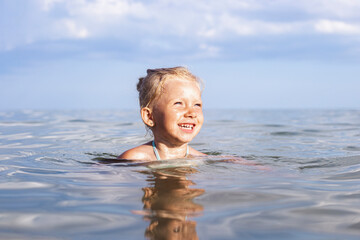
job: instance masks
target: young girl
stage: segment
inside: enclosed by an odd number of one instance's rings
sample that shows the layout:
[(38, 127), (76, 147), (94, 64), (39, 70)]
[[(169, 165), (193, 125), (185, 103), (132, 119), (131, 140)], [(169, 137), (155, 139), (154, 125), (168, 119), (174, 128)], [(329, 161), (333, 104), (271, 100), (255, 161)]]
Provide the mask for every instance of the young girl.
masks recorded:
[(204, 120), (202, 111), (201, 88), (201, 83), (199, 79), (183, 67), (152, 69), (147, 70), (147, 76), (138, 80), (137, 88), (139, 93), (140, 109), (141, 117), (147, 128), (151, 130), (154, 137), (154, 140), (126, 151), (119, 156), (120, 159), (145, 160), (149, 161), (165, 159), (173, 159), (184, 158), (190, 156), (195, 156), (206, 155), (187, 145), (199, 132), (202, 126)]

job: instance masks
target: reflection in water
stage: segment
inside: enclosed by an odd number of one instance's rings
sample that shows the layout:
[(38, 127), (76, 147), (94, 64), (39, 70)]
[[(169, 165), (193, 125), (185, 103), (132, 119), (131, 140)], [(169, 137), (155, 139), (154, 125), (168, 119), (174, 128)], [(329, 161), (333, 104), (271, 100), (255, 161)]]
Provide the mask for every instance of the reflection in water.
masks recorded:
[(193, 202), (194, 198), (203, 194), (205, 190), (201, 189), (188, 188), (195, 183), (189, 180), (186, 177), (198, 171), (189, 167), (182, 167), (180, 168), (172, 168), (156, 170), (142, 173), (149, 174), (148, 182), (150, 182), (149, 187), (143, 188), (144, 194), (142, 201), (144, 205), (145, 215), (144, 219), (151, 221), (145, 232), (146, 239), (198, 239), (196, 231), (196, 222), (188, 219), (188, 217), (193, 217), (198, 215), (203, 211), (203, 206)]

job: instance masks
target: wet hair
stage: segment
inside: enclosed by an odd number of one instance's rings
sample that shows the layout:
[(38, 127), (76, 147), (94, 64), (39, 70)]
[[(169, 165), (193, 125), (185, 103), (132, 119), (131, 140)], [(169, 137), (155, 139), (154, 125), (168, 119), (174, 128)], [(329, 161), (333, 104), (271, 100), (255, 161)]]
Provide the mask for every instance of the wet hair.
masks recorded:
[(140, 108), (148, 107), (152, 105), (155, 100), (158, 99), (161, 94), (164, 84), (168, 79), (178, 79), (190, 81), (196, 81), (201, 91), (203, 87), (203, 84), (201, 80), (190, 72), (187, 68), (183, 67), (175, 67), (171, 68), (147, 69), (147, 76), (139, 78), (139, 81), (137, 85), (137, 89), (139, 93), (139, 100)]

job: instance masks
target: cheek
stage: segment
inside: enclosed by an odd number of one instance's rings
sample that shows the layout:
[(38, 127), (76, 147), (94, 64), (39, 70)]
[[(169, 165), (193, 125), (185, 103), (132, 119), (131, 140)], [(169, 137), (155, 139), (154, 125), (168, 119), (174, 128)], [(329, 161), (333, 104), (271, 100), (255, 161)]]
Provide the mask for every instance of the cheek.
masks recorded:
[(181, 115), (176, 111), (167, 111), (167, 112), (163, 114), (162, 119), (164, 120), (162, 120), (165, 125), (167, 124), (172, 125), (175, 123), (177, 124), (177, 120), (179, 119), (179, 115)]
[(198, 115), (199, 123), (203, 124), (204, 120), (204, 116), (202, 111), (199, 111), (197, 117)]

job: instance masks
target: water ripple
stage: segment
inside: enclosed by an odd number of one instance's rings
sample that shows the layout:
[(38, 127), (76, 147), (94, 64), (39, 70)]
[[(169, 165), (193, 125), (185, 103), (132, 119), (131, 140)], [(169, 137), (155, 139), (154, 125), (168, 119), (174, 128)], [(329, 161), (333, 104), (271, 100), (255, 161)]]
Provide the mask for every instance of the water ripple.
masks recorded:
[(11, 190), (26, 189), (43, 188), (47, 188), (51, 187), (51, 184), (38, 182), (8, 182), (4, 183), (0, 183), (0, 190)]
[(297, 136), (301, 134), (300, 132), (283, 131), (278, 131), (280, 132), (274, 132), (270, 133), (271, 135), (276, 136)]
[(3, 213), (0, 213), (0, 229), (6, 229), (7, 231), (11, 230), (19, 232), (33, 232), (41, 233), (58, 232), (58, 234), (62, 232), (68, 234), (82, 232), (93, 232), (118, 228), (123, 228), (132, 225), (135, 221), (134, 217), (122, 215), (116, 215), (101, 213), (83, 213), (79, 212), (65, 213)]
[(7, 149), (11, 148), (18, 149), (22, 149), (27, 148), (25, 149), (40, 148), (49, 147), (53, 144), (36, 144), (29, 144), (15, 143), (12, 143), (8, 144), (0, 145), (0, 149)]
[[(210, 154), (205, 159), (193, 161), (161, 161), (157, 163), (145, 163), (120, 161), (115, 158), (122, 152), (150, 140), (136, 111), (129, 113), (121, 111), (19, 111), (0, 113), (0, 193), (0, 235), (5, 239), (117, 239), (143, 239), (146, 232), (166, 229), (173, 224), (181, 224), (168, 216), (173, 208), (185, 213), (176, 220), (183, 218), (183, 226), (190, 222), (197, 223), (196, 231), (200, 239), (357, 239), (360, 233), (359, 202), (360, 165), (359, 124), (360, 111), (331, 110), (301, 111), (249, 111), (226, 110), (210, 112), (206, 117), (202, 131), (191, 144), (194, 148)], [(158, 213), (166, 218), (156, 220), (154, 215), (133, 215), (131, 210), (148, 209), (150, 204), (155, 209), (161, 204), (167, 207)], [(188, 214), (194, 206), (201, 206), (203, 216)], [(249, 164), (239, 161), (229, 161), (236, 156), (243, 156)], [(192, 195), (195, 189), (202, 194)]]

